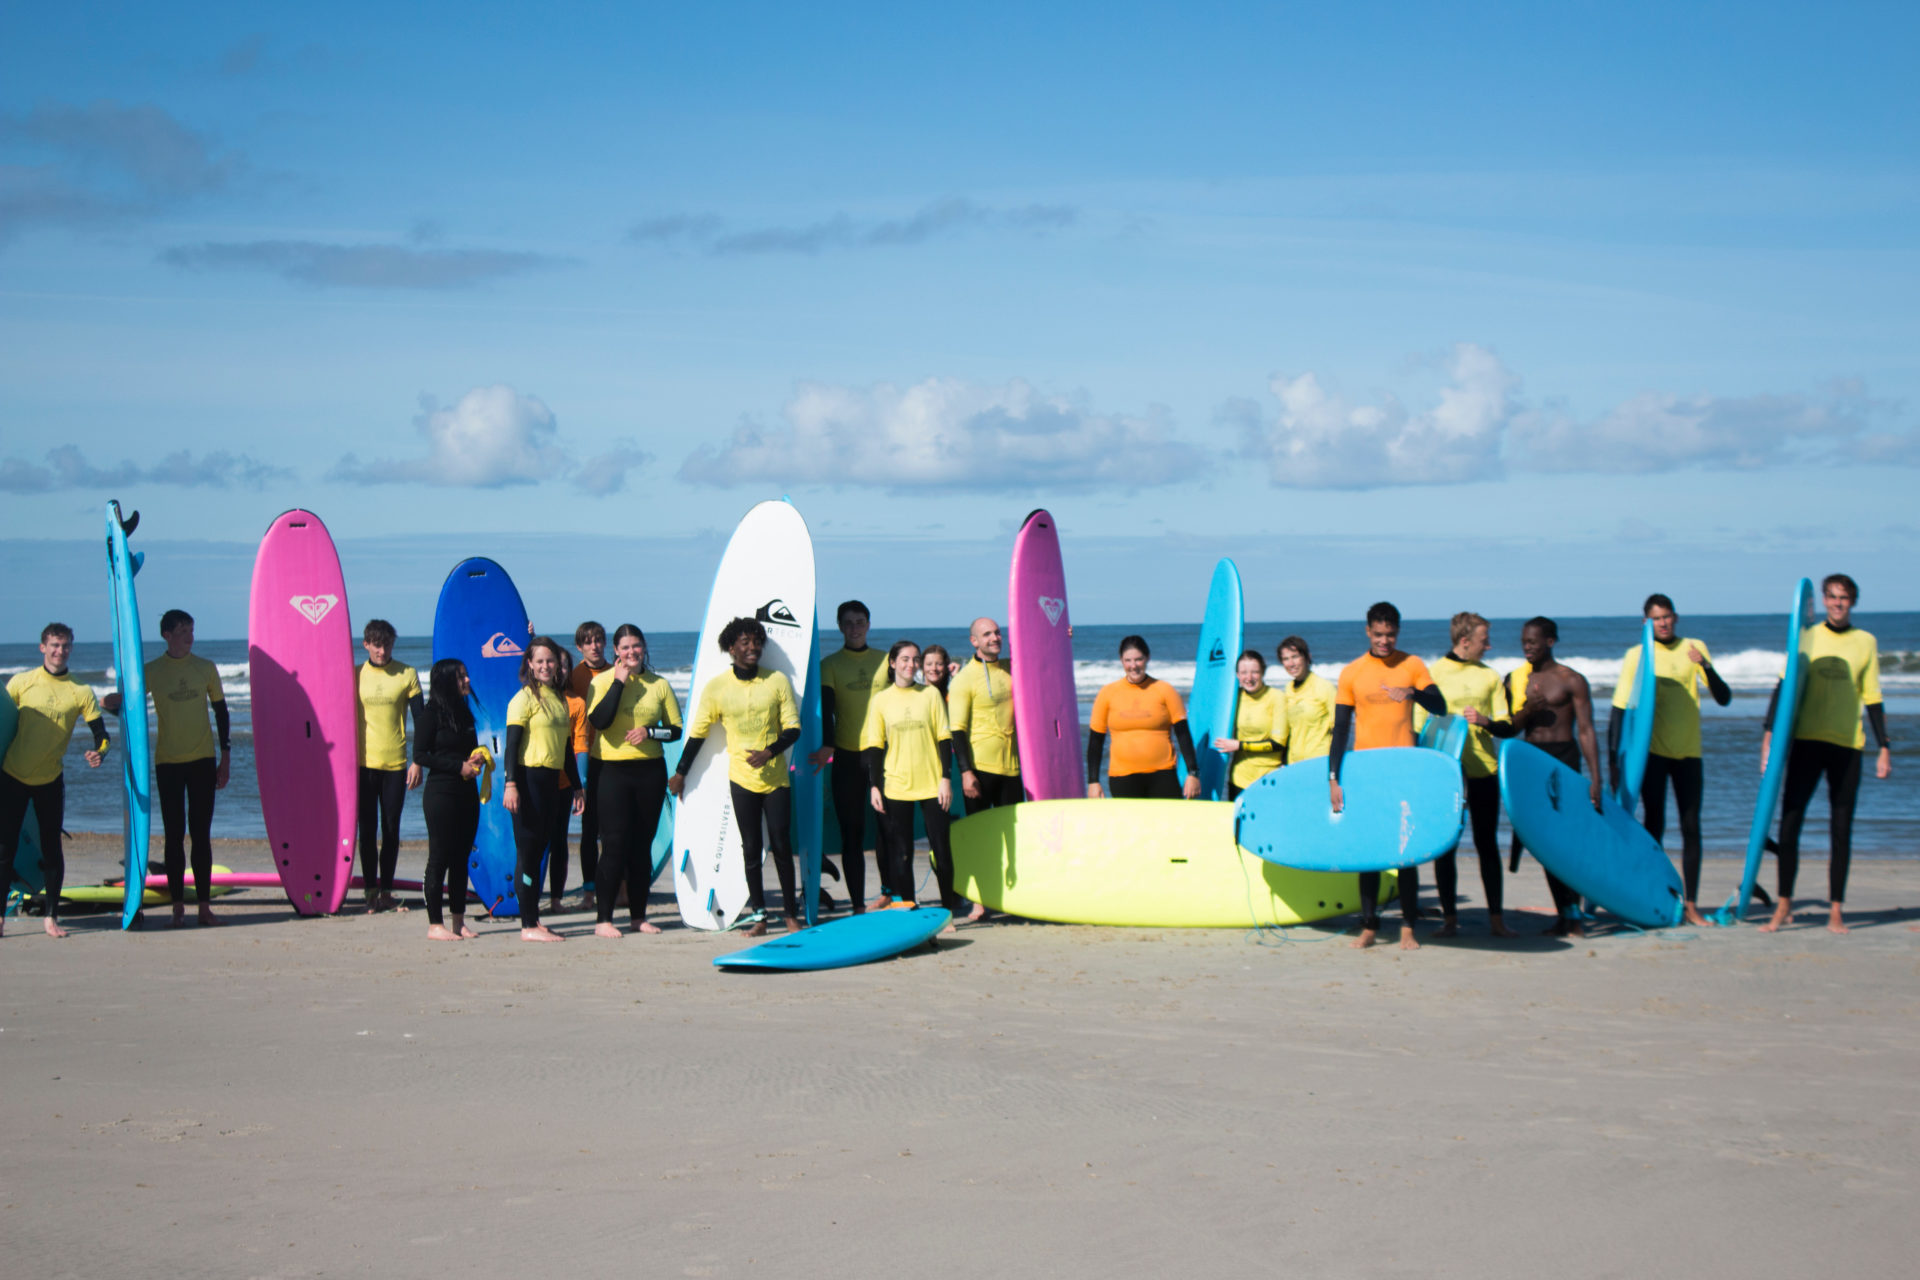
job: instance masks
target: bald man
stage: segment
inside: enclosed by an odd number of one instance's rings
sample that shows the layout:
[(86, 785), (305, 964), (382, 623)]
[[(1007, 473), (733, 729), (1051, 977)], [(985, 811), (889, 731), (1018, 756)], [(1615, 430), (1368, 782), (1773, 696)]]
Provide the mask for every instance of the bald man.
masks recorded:
[(949, 682), (948, 717), (969, 813), (1019, 802), (1023, 797), (1017, 757), (1009, 663), (1003, 658), (1004, 638), (1000, 625), (990, 617), (978, 617), (971, 625), (969, 636), (974, 655)]

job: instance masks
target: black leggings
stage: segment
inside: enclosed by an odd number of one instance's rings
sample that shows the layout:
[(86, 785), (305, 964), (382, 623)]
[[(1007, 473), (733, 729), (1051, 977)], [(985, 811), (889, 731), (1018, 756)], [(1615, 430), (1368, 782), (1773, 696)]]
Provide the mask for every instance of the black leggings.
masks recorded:
[(38, 825), (43, 878), (49, 919), (56, 918), (60, 892), (64, 886), (64, 858), (61, 840), (61, 827), (64, 815), (64, 776), (38, 786), (30, 786), (0, 771), (0, 893), (6, 893), (12, 886), (16, 853), (26, 812), (31, 807)]
[(840, 828), (842, 871), (851, 902), (857, 907), (863, 904), (867, 833), (870, 813), (870, 780), (859, 752), (837, 750), (831, 769), (831, 791), (836, 819)]
[(1698, 757), (1678, 759), (1653, 754), (1649, 756), (1641, 792), (1643, 827), (1659, 842), (1663, 840), (1665, 825), (1665, 804), (1668, 782), (1671, 781), (1683, 845), (1682, 860), (1685, 902), (1697, 903), (1702, 866), (1701, 814), (1703, 791), (1703, 761)]
[(1019, 775), (1002, 775), (976, 770), (975, 775), (979, 796), (975, 798), (962, 797), (970, 814), (1021, 802), (1024, 797), (1023, 786)]
[[(1500, 799), (1498, 775), (1464, 778), (1466, 803), (1474, 843), (1478, 856), (1486, 906), (1490, 914), (1503, 912), (1503, 873), (1497, 839)], [(1451, 919), (1457, 912), (1457, 863), (1455, 853), (1450, 851), (1434, 862), (1434, 877), (1443, 915)]]
[[(730, 790), (741, 839), (742, 853), (749, 894), (748, 907), (749, 912), (764, 912), (766, 908), (762, 862), (763, 849), (770, 847), (787, 916), (801, 916), (801, 904), (796, 892), (794, 862), (791, 843), (791, 787), (780, 786), (767, 793), (754, 792), (730, 782)], [(763, 846), (763, 819), (766, 842)]]
[(598, 791), (602, 770), (603, 761), (590, 755), (586, 759), (584, 772), (585, 808), (581, 816), (579, 851), (580, 874), (583, 886), (597, 886), (598, 862), (601, 835)]
[(1800, 835), (1812, 797), (1823, 776), (1827, 783), (1830, 814), (1829, 901), (1834, 904), (1843, 903), (1850, 862), (1851, 830), (1862, 768), (1862, 750), (1814, 740), (1796, 739), (1792, 742), (1786, 770), (1778, 852), (1778, 896), (1784, 901), (1792, 896), (1797, 876)]
[[(1573, 741), (1535, 743), (1537, 747), (1577, 773), (1583, 773), (1583, 757), (1578, 743)], [(1570, 910), (1578, 905), (1578, 895), (1546, 870), (1543, 863), (1542, 869), (1557, 915), (1562, 920), (1568, 919)], [(1524, 847), (1516, 832), (1511, 843), (1513, 858), (1516, 864), (1520, 853)]]
[(217, 764), (211, 756), (190, 761), (155, 764), (155, 780), (164, 829), (164, 865), (173, 906), (184, 906), (184, 874), (187, 863), (187, 838), (192, 837), (191, 868), (194, 876), (196, 901), (203, 906), (210, 902), (212, 867), (210, 831), (216, 792)]
[(645, 919), (652, 876), (652, 849), (667, 791), (667, 774), (664, 759), (598, 761), (598, 778), (589, 794), (590, 811), (598, 805), (604, 841), (599, 860), (596, 899), (597, 918), (600, 923), (612, 923), (619, 887), (626, 885), (630, 917), (635, 926)]
[(937, 798), (918, 800), (897, 800), (887, 796), (883, 801), (881, 870), (882, 890), (895, 899), (911, 903), (918, 899), (912, 868), (914, 847), (913, 820), (915, 805), (921, 809), (942, 906), (955, 912), (965, 902), (954, 889), (951, 851), (949, 839), (950, 813), (940, 807)]
[[(1361, 872), (1358, 876), (1362, 921), (1362, 928), (1376, 930), (1380, 927), (1379, 894), (1382, 872)], [(1419, 916), (1418, 899), (1419, 886), (1418, 867), (1402, 868), (1398, 873), (1398, 893), (1403, 926), (1411, 928)]]
[(401, 815), (406, 793), (406, 769), (375, 769), (362, 766), (359, 771), (359, 812), (358, 819), (361, 864), (365, 892), (370, 900), (378, 894), (390, 894), (397, 866)]
[(542, 874), (541, 859), (550, 849), (564, 844), (572, 792), (560, 786), (565, 776), (559, 769), (529, 766), (524, 769), (524, 782), (516, 788), (518, 808), (513, 817), (516, 852), (516, 891), (523, 929), (538, 926)]
[(475, 782), (430, 778), (423, 789), (422, 809), (427, 828), (428, 848), (424, 887), (427, 912), (430, 924), (442, 925), (443, 893), (450, 899), (455, 917), (464, 917), (468, 891), (468, 862), (473, 850), (480, 818), (480, 803)]
[(1123, 775), (1109, 775), (1107, 791), (1112, 798), (1180, 799), (1183, 795), (1176, 770), (1169, 769)]

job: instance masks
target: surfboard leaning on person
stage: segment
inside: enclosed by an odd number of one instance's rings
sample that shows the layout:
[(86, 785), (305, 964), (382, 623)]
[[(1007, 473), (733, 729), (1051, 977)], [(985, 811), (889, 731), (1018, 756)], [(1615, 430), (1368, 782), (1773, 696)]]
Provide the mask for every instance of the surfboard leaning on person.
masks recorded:
[[(1384, 601), (1371, 606), (1366, 615), (1367, 652), (1344, 667), (1337, 686), (1329, 770), (1330, 805), (1335, 814), (1344, 810), (1341, 770), (1351, 734), (1353, 751), (1416, 745), (1412, 714), (1416, 705), (1433, 714), (1446, 714), (1446, 698), (1435, 686), (1422, 659), (1397, 649), (1401, 618), (1396, 606)], [(1350, 945), (1362, 949), (1373, 946), (1379, 929), (1378, 901), (1381, 872), (1361, 872), (1358, 877), (1362, 919), (1360, 934)], [(1419, 948), (1414, 933), (1419, 911), (1417, 867), (1406, 867), (1397, 874), (1402, 917), (1399, 944), (1404, 951)]]
[[(1878, 747), (1874, 776), (1882, 781), (1891, 775), (1891, 752), (1880, 685), (1877, 640), (1872, 634), (1852, 625), (1850, 616), (1859, 596), (1858, 584), (1848, 575), (1835, 573), (1821, 582), (1826, 619), (1802, 632), (1801, 649), (1808, 659), (1807, 684), (1795, 723), (1783, 788), (1778, 858), (1778, 901), (1764, 932), (1777, 932), (1790, 921), (1798, 863), (1799, 841), (1808, 806), (1822, 779), (1826, 781), (1830, 809), (1829, 932), (1848, 934), (1842, 910), (1850, 863), (1851, 829), (1857, 799), (1865, 740), (1861, 722), (1863, 713), (1873, 729)], [(1760, 765), (1763, 773), (1771, 746), (1771, 732), (1763, 734)], [(1766, 723), (1771, 726), (1775, 703), (1770, 702)], [(1772, 698), (1777, 702), (1781, 688), (1777, 684)]]
[[(1677, 615), (1671, 598), (1655, 592), (1643, 602), (1643, 617), (1653, 625), (1655, 644), (1653, 658), (1656, 697), (1651, 746), (1641, 790), (1642, 824), (1657, 842), (1663, 842), (1667, 791), (1671, 783), (1682, 840), (1684, 919), (1692, 925), (1706, 926), (1697, 904), (1702, 865), (1701, 811), (1704, 787), (1699, 690), (1704, 683), (1715, 703), (1724, 707), (1731, 702), (1732, 691), (1713, 667), (1707, 646), (1701, 640), (1679, 637)], [(1613, 696), (1608, 731), (1608, 759), (1616, 761), (1641, 658), (1640, 645), (1627, 649)], [(1610, 778), (1617, 791), (1619, 777)]]
[[(853, 914), (865, 911), (864, 888), (869, 806), (867, 778), (859, 744), (869, 698), (889, 682), (885, 654), (867, 647), (871, 611), (858, 599), (842, 602), (836, 611), (836, 624), (843, 637), (843, 647), (820, 661), (822, 736), (824, 745), (808, 758), (815, 770), (830, 765), (829, 786), (841, 840), (841, 859)], [(822, 888), (822, 908), (830, 908), (830, 898)], [(822, 868), (827, 875), (834, 874), (830, 862)]]
[[(1450, 623), (1451, 650), (1430, 667), (1430, 676), (1445, 697), (1449, 714), (1459, 715), (1471, 726), (1461, 760), (1469, 822), (1479, 863), (1492, 937), (1518, 936), (1504, 921), (1504, 875), (1497, 838), (1500, 804), (1495, 738), (1508, 738), (1517, 734), (1502, 678), (1482, 661), (1490, 645), (1490, 623), (1476, 612), (1455, 613)], [(1456, 852), (1450, 851), (1434, 862), (1434, 876), (1444, 918), (1437, 937), (1453, 937), (1458, 933)]]
[[(199, 926), (220, 924), (211, 906), (212, 877), (211, 827), (216, 792), (227, 787), (230, 770), (230, 717), (216, 666), (193, 653), (194, 619), (183, 610), (170, 609), (161, 617), (160, 630), (166, 651), (144, 665), (145, 682), (156, 720), (155, 789), (162, 813), (164, 861), (172, 907), (172, 926), (181, 927), (185, 920), (184, 876), (188, 866), (189, 838)], [(120, 695), (116, 690), (100, 700), (109, 715), (121, 712)]]
[(886, 655), (893, 682), (870, 698), (861, 740), (870, 784), (870, 804), (882, 821), (881, 895), (868, 905), (870, 910), (916, 906), (916, 887), (912, 875), (914, 810), (921, 812), (942, 905), (957, 915), (964, 904), (955, 891), (948, 828), (952, 795), (948, 772), (951, 762), (951, 736), (944, 699), (934, 687), (914, 683), (922, 652), (912, 640), (897, 640)]
[(680, 739), (683, 725), (678, 701), (667, 681), (647, 668), (648, 651), (644, 635), (634, 624), (621, 624), (614, 633), (616, 659), (590, 686), (591, 759), (600, 764), (598, 801), (603, 842), (598, 865), (604, 869), (595, 932), (599, 937), (618, 938), (622, 935), (612, 919), (623, 887), (634, 932), (657, 935), (660, 929), (645, 918), (653, 868), (653, 845), (667, 793), (667, 775), (662, 744)]
[(521, 687), (507, 708), (504, 804), (513, 817), (516, 852), (515, 884), (522, 925), (521, 940), (532, 942), (559, 942), (562, 937), (540, 923), (539, 910), (543, 855), (565, 840), (568, 814), (584, 809), (584, 797), (571, 744), (573, 730), (561, 683), (562, 650), (552, 638), (540, 635), (531, 640), (520, 664)]
[[(1114, 798), (1195, 799), (1200, 793), (1197, 757), (1183, 705), (1171, 686), (1149, 674), (1150, 647), (1143, 636), (1124, 636), (1118, 649), (1124, 677), (1101, 688), (1090, 712), (1086, 764), (1089, 798), (1101, 798), (1105, 793), (1099, 781), (1102, 756), (1110, 730), (1114, 739), (1108, 786)], [(1188, 769), (1184, 785), (1178, 779), (1173, 752), (1176, 744)]]
[(364, 625), (362, 642), (367, 658), (356, 671), (356, 723), (359, 749), (358, 804), (359, 847), (366, 912), (385, 911), (397, 907), (391, 889), (397, 867), (401, 818), (407, 791), (421, 786), (422, 771), (407, 761), (407, 714), (411, 710), (416, 728), (424, 697), (414, 668), (392, 658), (397, 635), (392, 623), (376, 618)]
[[(74, 634), (66, 624), (54, 621), (43, 628), (40, 639), (41, 665), (11, 677), (5, 691), (20, 712), (16, 734), (0, 763), (0, 893), (12, 886), (15, 858), (26, 813), (31, 808), (37, 820), (47, 907), (43, 928), (50, 937), (63, 938), (69, 934), (58, 922), (58, 906), (64, 882), (64, 856), (61, 825), (64, 817), (64, 755), (76, 722), (84, 721), (94, 743), (83, 755), (89, 768), (98, 768), (110, 746), (102, 711), (89, 686), (73, 679), (67, 670)], [(4, 916), (0, 914), (0, 935), (4, 935)]]
[[(1589, 779), (1589, 800), (1596, 810), (1601, 809), (1602, 781), (1596, 734), (1593, 730), (1590, 686), (1584, 675), (1556, 661), (1552, 648), (1558, 639), (1557, 623), (1538, 615), (1522, 626), (1521, 645), (1525, 663), (1507, 675), (1506, 685), (1516, 727), (1520, 729), (1523, 739)], [(1556, 913), (1555, 923), (1542, 932), (1554, 936), (1585, 936), (1575, 893), (1542, 867)], [(1523, 846), (1516, 833), (1512, 841), (1510, 869), (1516, 869)]]
[[(792, 802), (789, 772), (782, 757), (800, 739), (801, 723), (797, 698), (785, 673), (759, 667), (768, 637), (764, 626), (753, 618), (736, 617), (723, 627), (717, 640), (733, 661), (730, 671), (710, 679), (703, 688), (677, 768), (667, 786), (676, 798), (684, 792), (685, 780), (713, 725), (719, 723), (727, 733), (729, 787), (742, 849), (751, 925), (744, 936), (757, 937), (767, 934), (762, 850), (770, 849), (782, 893), (787, 930), (798, 931), (801, 926), (791, 837)], [(848, 764), (865, 764), (851, 752), (845, 759)]]
[[(582, 774), (585, 804), (580, 823), (579, 861), (582, 886), (581, 910), (595, 910), (599, 845), (599, 817), (596, 796), (601, 762), (591, 754), (589, 733), (587, 746), (576, 749), (577, 764)], [(577, 626), (574, 635), (574, 646), (579, 655), (568, 676), (568, 693), (590, 704), (590, 687), (594, 679), (609, 669), (610, 663), (606, 656), (607, 635), (602, 623), (588, 619)]]
[(1261, 777), (1285, 763), (1286, 715), (1285, 697), (1265, 682), (1266, 661), (1257, 650), (1247, 649), (1236, 661), (1237, 694), (1234, 737), (1216, 737), (1210, 747), (1230, 756), (1227, 797), (1231, 801)]

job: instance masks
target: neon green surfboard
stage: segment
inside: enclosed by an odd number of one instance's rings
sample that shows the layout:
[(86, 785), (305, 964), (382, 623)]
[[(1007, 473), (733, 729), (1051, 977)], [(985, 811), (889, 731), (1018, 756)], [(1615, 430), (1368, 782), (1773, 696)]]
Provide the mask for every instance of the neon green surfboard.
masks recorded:
[[(1130, 799), (1029, 801), (969, 816), (951, 829), (958, 892), (999, 912), (1055, 922), (1119, 926), (1225, 928), (1306, 923), (1359, 910), (1357, 875), (1305, 872), (1270, 864), (1236, 847), (1231, 802)], [(1393, 876), (1383, 876), (1382, 897), (1392, 894)]]

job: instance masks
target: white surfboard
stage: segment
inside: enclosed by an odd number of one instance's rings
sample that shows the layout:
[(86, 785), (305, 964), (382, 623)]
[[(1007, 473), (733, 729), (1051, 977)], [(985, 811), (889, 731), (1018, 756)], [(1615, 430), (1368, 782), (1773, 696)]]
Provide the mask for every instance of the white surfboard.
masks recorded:
[[(690, 723), (707, 681), (730, 672), (730, 659), (717, 645), (721, 630), (735, 617), (756, 617), (769, 633), (761, 668), (782, 671), (793, 686), (796, 700), (801, 696), (814, 642), (815, 564), (810, 534), (800, 513), (787, 501), (767, 501), (754, 506), (740, 522), (720, 562), (697, 644), (686, 714)], [(688, 774), (676, 812), (672, 858), (675, 890), (681, 917), (689, 926), (710, 931), (730, 927), (746, 907), (747, 891), (740, 836), (735, 822), (728, 776), (728, 744), (724, 728), (714, 726)]]

